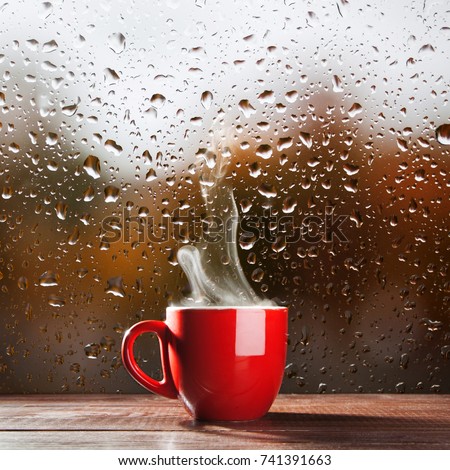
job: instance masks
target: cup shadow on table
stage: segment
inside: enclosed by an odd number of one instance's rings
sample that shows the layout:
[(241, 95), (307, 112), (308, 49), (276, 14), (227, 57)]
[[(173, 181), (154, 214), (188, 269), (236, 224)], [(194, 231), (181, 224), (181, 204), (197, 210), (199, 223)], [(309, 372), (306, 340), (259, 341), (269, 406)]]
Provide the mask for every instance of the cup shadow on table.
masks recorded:
[(315, 413), (270, 412), (259, 420), (243, 422), (182, 420), (179, 424), (184, 428), (192, 432), (200, 432), (235, 439), (243, 438), (247, 441), (264, 441), (272, 443), (309, 443), (313, 442), (325, 446), (340, 443), (342, 448), (353, 447), (370, 448), (374, 447), (411, 448), (450, 448), (450, 420), (410, 416), (381, 416)]

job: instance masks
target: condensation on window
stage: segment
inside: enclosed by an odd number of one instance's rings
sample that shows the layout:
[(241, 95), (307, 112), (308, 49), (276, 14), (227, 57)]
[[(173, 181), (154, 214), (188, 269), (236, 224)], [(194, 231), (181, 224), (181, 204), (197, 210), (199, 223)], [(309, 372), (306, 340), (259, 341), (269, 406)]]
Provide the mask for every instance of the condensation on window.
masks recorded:
[[(365, 2), (342, 0), (331, 2), (189, 1), (12, 1), (0, 4), (0, 393), (97, 392), (141, 392), (121, 365), (120, 348), (124, 330), (141, 319), (163, 319), (166, 307), (192, 295), (176, 256), (179, 249), (212, 234), (205, 217), (201, 188), (209, 185), (203, 171), (215, 166), (214, 140), (218, 132), (226, 136), (227, 184), (231, 186), (239, 215), (238, 254), (246, 278), (258, 297), (289, 307), (289, 344), (283, 391), (294, 393), (371, 392), (450, 392), (449, 372), (450, 347), (448, 266), (450, 123), (448, 100), (449, 27), (446, 2), (427, 1)], [(139, 363), (156, 377), (161, 376), (157, 343), (141, 338), (136, 349)]]

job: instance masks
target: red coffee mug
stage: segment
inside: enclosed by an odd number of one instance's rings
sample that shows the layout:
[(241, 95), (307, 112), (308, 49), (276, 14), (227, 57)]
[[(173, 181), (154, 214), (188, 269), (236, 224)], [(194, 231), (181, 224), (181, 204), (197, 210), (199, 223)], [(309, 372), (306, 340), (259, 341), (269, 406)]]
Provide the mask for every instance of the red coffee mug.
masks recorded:
[[(122, 344), (122, 358), (124, 366), (135, 380), (146, 389), (169, 398), (180, 398), (188, 411), (197, 420), (253, 420), (266, 414), (276, 397), (282, 381), (286, 357), (287, 333), (287, 308), (280, 307), (173, 307), (167, 308), (166, 322), (149, 320), (137, 323), (126, 332)], [(159, 382), (142, 371), (134, 358), (133, 345), (139, 335), (150, 332), (156, 333), (159, 339), (164, 378)]]

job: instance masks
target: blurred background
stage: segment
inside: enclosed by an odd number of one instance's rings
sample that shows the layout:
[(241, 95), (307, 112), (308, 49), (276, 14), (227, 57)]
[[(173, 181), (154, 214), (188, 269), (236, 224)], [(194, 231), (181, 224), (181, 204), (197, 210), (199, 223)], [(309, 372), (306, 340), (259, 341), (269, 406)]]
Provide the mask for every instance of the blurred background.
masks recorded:
[[(52, 393), (145, 392), (128, 376), (119, 359), (123, 331), (141, 319), (164, 319), (166, 306), (180, 298), (188, 283), (176, 261), (176, 250), (190, 239), (149, 239), (138, 222), (153, 217), (155, 234), (164, 234), (164, 219), (202, 214), (199, 174), (201, 156), (211, 141), (210, 128), (218, 116), (229, 129), (234, 148), (229, 177), (242, 216), (263, 216), (268, 209), (277, 216), (290, 215), (299, 227), (306, 216), (347, 216), (339, 227), (348, 240), (286, 243), (281, 232), (275, 242), (259, 238), (241, 244), (239, 254), (247, 278), (258, 294), (290, 306), (288, 361), (282, 391), (297, 393), (378, 392), (417, 393), (450, 392), (449, 259), (449, 202), (450, 116), (448, 104), (450, 27), (447, 2), (427, 0), (365, 3), (352, 0), (322, 1), (119, 1), (17, 1), (0, 4), (0, 336), (0, 393)], [(143, 368), (157, 378), (161, 375), (157, 340), (142, 336), (135, 349)], [(124, 237), (124, 228), (131, 220), (129, 236)]]

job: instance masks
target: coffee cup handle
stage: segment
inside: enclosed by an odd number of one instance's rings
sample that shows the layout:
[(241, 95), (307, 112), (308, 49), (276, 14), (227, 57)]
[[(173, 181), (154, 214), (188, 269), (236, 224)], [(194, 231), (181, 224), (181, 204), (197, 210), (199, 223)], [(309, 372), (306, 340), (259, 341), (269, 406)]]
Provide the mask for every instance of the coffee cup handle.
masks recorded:
[[(142, 386), (150, 391), (165, 397), (174, 399), (178, 397), (178, 393), (174, 384), (169, 365), (168, 350), (168, 335), (169, 331), (167, 326), (163, 321), (145, 320), (135, 324), (127, 330), (123, 338), (122, 347), (122, 360), (123, 364), (132, 377)], [(159, 341), (162, 368), (164, 377), (161, 381), (157, 381), (148, 375), (140, 368), (135, 359), (133, 351), (133, 347), (136, 340), (140, 335), (145, 333), (155, 333)]]

